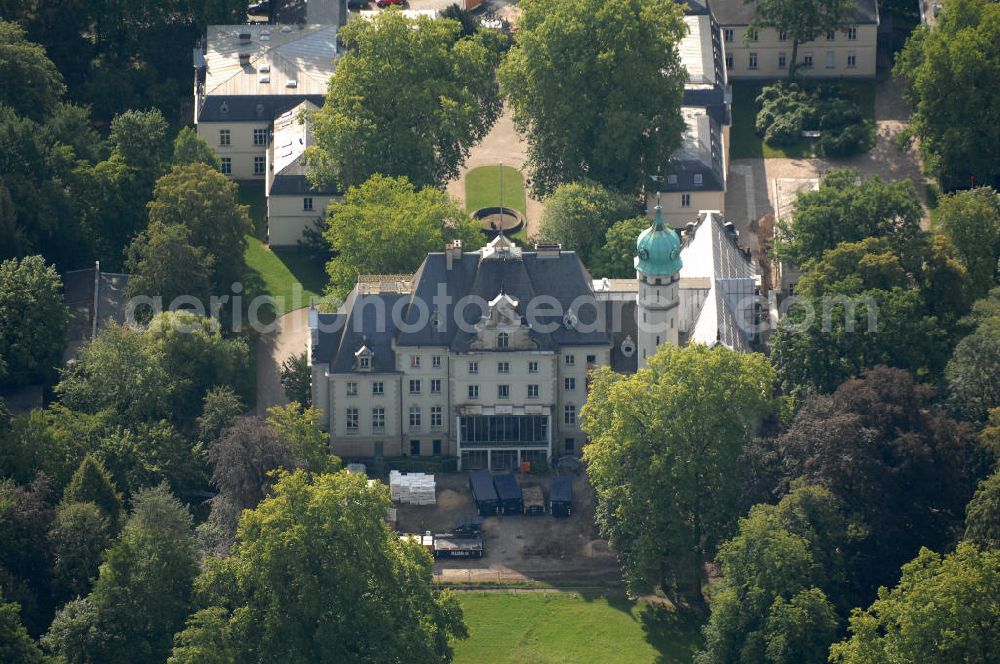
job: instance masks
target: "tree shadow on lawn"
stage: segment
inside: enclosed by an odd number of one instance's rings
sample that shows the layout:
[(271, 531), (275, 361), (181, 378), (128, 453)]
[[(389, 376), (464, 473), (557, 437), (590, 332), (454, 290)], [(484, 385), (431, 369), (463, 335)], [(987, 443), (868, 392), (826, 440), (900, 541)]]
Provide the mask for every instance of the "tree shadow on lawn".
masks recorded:
[(701, 621), (689, 614), (680, 613), (671, 607), (660, 604), (648, 603), (644, 608), (641, 614), (642, 627), (648, 641), (659, 653), (656, 664), (688, 664), (697, 650), (701, 647)]

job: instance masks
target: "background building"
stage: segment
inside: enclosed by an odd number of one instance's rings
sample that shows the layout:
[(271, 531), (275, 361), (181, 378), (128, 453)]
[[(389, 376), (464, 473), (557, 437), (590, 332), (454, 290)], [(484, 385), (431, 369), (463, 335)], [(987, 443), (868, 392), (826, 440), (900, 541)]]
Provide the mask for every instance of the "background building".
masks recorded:
[[(741, 0), (711, 0), (710, 8), (722, 30), (727, 70), (731, 79), (771, 79), (787, 77), (792, 42), (776, 30), (764, 27), (748, 35), (748, 28), (756, 15), (755, 5)], [(842, 31), (831, 32), (814, 41), (798, 45), (799, 75), (805, 77), (874, 77), (876, 73), (876, 49), (879, 18), (876, 0), (859, 0), (852, 25)]]

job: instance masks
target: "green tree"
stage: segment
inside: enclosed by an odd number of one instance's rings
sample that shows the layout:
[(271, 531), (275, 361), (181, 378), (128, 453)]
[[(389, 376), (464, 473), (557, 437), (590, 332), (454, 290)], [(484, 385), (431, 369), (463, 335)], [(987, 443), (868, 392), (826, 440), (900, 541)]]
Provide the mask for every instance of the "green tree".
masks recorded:
[(294, 402), (285, 406), (274, 406), (268, 409), (268, 422), (276, 431), (281, 438), (291, 449), (296, 458), (300, 460), (303, 467), (313, 473), (326, 473), (335, 472), (340, 466), (340, 459), (331, 454), (328, 434), (320, 426), (321, 413), (316, 409), (311, 407), (303, 409), (300, 404)]
[(90, 595), (67, 605), (56, 616), (43, 642), (47, 649), (63, 657), (71, 664), (83, 664), (100, 661), (163, 662), (169, 653), (173, 634), (181, 629), (190, 608), (192, 585), (197, 569), (190, 515), (163, 485), (140, 492), (134, 497), (133, 510), (116, 543), (106, 552), (99, 576)]
[[(636, 206), (629, 197), (610, 190), (598, 184), (584, 182), (561, 184), (545, 202), (545, 208), (539, 224), (538, 232), (540, 241), (561, 243), (564, 249), (575, 251), (585, 265), (591, 266), (604, 245), (607, 232), (614, 223), (636, 216)], [(635, 238), (631, 241), (634, 249)]]
[(154, 180), (162, 173), (167, 162), (169, 145), (166, 141), (168, 125), (161, 112), (154, 108), (147, 111), (129, 110), (115, 117), (111, 123), (109, 142), (115, 152), (121, 156), (125, 163), (137, 169), (143, 177)]
[(47, 56), (44, 48), (38, 44), (28, 40), (25, 30), (16, 23), (0, 20), (0, 92), (0, 105), (7, 105), (20, 115), (41, 121), (55, 111), (66, 89), (61, 75), (54, 64)]
[[(201, 598), (211, 606), (234, 607), (229, 622), (239, 661), (336, 662), (379, 662), (390, 661), (451, 662), (450, 639), (467, 636), (459, 605), (448, 593), (433, 589), (432, 560), (418, 545), (401, 541), (385, 522), (385, 511), (391, 504), (385, 485), (369, 485), (364, 477), (345, 473), (311, 476), (303, 471), (284, 476), (275, 486), (272, 494), (253, 510), (243, 513), (232, 557), (211, 562), (198, 583)], [(209, 631), (209, 641), (219, 637), (219, 628)]]
[(951, 345), (948, 331), (967, 310), (967, 272), (954, 258), (945, 238), (929, 239), (921, 236), (898, 248), (890, 238), (868, 238), (859, 242), (843, 242), (816, 259), (806, 262), (795, 294), (803, 299), (793, 305), (782, 318), (772, 342), (772, 358), (785, 391), (791, 393), (828, 393), (844, 381), (878, 364), (904, 368), (925, 379), (938, 378), (946, 365)]
[(286, 396), (289, 400), (298, 403), (304, 407), (310, 406), (312, 394), (311, 383), (311, 371), (306, 352), (291, 356), (282, 363), (281, 374), (281, 383)]
[(923, 548), (914, 560), (903, 567), (901, 580), (894, 589), (882, 588), (876, 601), (868, 608), (855, 610), (850, 622), (851, 637), (831, 647), (830, 661), (835, 664), (868, 664), (874, 662), (919, 662), (929, 664), (951, 664), (959, 662), (986, 664), (995, 660), (995, 654), (1000, 651), (1000, 551), (980, 551), (972, 544), (960, 543), (954, 552), (943, 556)]
[(229, 386), (220, 386), (209, 390), (205, 395), (203, 401), (202, 413), (198, 420), (198, 433), (200, 440), (206, 443), (211, 443), (218, 439), (224, 429), (231, 425), (235, 418), (245, 413), (246, 407), (239, 395)]
[(188, 618), (184, 629), (175, 635), (173, 650), (166, 664), (238, 664), (237, 649), (234, 642), (230, 625), (230, 614), (226, 609), (219, 607), (211, 607), (194, 613)]
[[(190, 229), (180, 225), (164, 225), (155, 221), (134, 239), (127, 250), (126, 267), (131, 275), (128, 285), (129, 296), (141, 295), (162, 298), (162, 305), (168, 307), (180, 296), (192, 297), (208, 308), (213, 272), (213, 257), (207, 254), (204, 248), (193, 246), (190, 242)], [(137, 311), (138, 315), (152, 314), (147, 311)]]
[(111, 535), (107, 517), (94, 503), (62, 503), (57, 509), (48, 537), (53, 557), (53, 572), (55, 591), (64, 598), (69, 599), (88, 594), (97, 575), (103, 552), (111, 541)]
[(855, 169), (839, 169), (828, 172), (823, 178), (818, 190), (799, 194), (789, 221), (779, 222), (776, 235), (775, 254), (780, 259), (801, 265), (809, 259), (819, 259), (826, 252), (842, 242), (857, 242), (870, 237), (890, 237), (897, 246), (906, 242), (919, 234), (922, 211), (911, 182), (907, 179), (888, 184), (877, 177), (862, 181)]
[(984, 296), (997, 282), (1000, 277), (1000, 196), (993, 188), (982, 187), (967, 191), (959, 192), (940, 197), (934, 216), (937, 229), (951, 240), (970, 275), (970, 289), (975, 298)]
[(460, 23), (450, 20), (412, 19), (389, 11), (370, 20), (350, 22), (338, 35), (348, 49), (338, 62), (323, 108), (315, 116), (316, 148), (308, 152), (314, 180), (325, 183), (335, 183), (344, 188), (360, 185), (376, 173), (406, 177), (420, 186), (443, 185), (456, 177), (471, 148), (486, 135), (502, 110), (494, 71), (501, 54), (476, 36), (462, 37)]
[(31, 637), (21, 622), (20, 615), (20, 606), (16, 603), (7, 603), (0, 600), (0, 661), (7, 662), (11, 664), (58, 664), (58, 660), (45, 656), (39, 647)]
[(792, 42), (792, 46), (788, 77), (793, 79), (800, 64), (797, 60), (798, 49), (803, 43), (812, 42), (825, 33), (845, 29), (853, 23), (857, 4), (849, 0), (760, 0), (755, 3), (755, 17), (749, 29), (753, 31), (763, 28), (772, 28), (779, 32), (785, 33)]
[(984, 550), (1000, 550), (1000, 469), (981, 482), (966, 509), (966, 527), (964, 539)]
[(684, 123), (679, 112), (687, 74), (680, 62), (677, 45), (686, 33), (680, 6), (667, 0), (523, 0), (515, 47), (509, 52), (499, 71), (502, 90), (512, 108), (514, 125), (528, 140), (528, 159), (535, 191), (544, 196), (561, 183), (589, 179), (622, 191), (640, 190), (647, 174), (657, 173), (679, 145)]
[(454, 200), (443, 191), (430, 187), (419, 190), (404, 177), (394, 178), (375, 175), (363, 184), (349, 189), (343, 201), (330, 203), (329, 222), (325, 235), (335, 255), (326, 267), (331, 279), (329, 290), (332, 295), (343, 298), (351, 291), (359, 274), (388, 274), (411, 273), (420, 265), (428, 252), (442, 250), (446, 242), (456, 239), (463, 240), (467, 246), (479, 246), (482, 236), (477, 222), (470, 221)]
[(200, 413), (204, 396), (213, 387), (227, 384), (241, 394), (249, 390), (249, 349), (245, 340), (223, 338), (217, 321), (185, 312), (162, 312), (153, 318), (145, 331), (112, 324), (81, 350), (77, 363), (65, 372), (56, 389), (64, 404), (75, 410), (93, 413), (108, 409), (117, 415), (121, 424), (129, 426), (138, 421), (153, 422), (165, 419), (187, 430)]
[(820, 589), (811, 588), (800, 592), (787, 601), (780, 597), (775, 600), (767, 619), (764, 636), (767, 660), (776, 664), (805, 664), (811, 662), (818, 664), (826, 664), (829, 647), (838, 634), (839, 619), (832, 605)]
[(22, 487), (9, 479), (0, 480), (0, 593), (5, 598), (20, 604), (24, 621), (30, 634), (42, 633), (52, 614), (51, 589), (51, 554), (46, 535), (53, 518), (53, 511), (46, 501), (50, 488), (49, 482), (42, 476)]
[(601, 532), (618, 552), (629, 588), (637, 590), (656, 584), (678, 603), (701, 606), (704, 565), (735, 521), (740, 483), (739, 453), (773, 408), (773, 371), (763, 356), (695, 345), (681, 349), (663, 345), (646, 367), (630, 377), (615, 374), (605, 367), (594, 372), (582, 424), (592, 442), (584, 448), (588, 475), (597, 495), (596, 518)]
[(747, 517), (739, 521), (739, 533), (720, 547), (718, 559), (724, 578), (712, 592), (712, 616), (704, 628), (705, 648), (695, 659), (698, 664), (758, 663), (787, 664), (825, 661), (827, 650), (836, 637), (838, 621), (834, 605), (826, 594), (830, 590), (838, 591), (844, 572), (840, 551), (849, 538), (847, 522), (840, 513), (840, 502), (828, 491), (817, 486), (799, 485), (777, 505), (759, 504), (754, 506)]
[(1000, 406), (1000, 287), (992, 289), (986, 297), (976, 303), (966, 322), (973, 326), (972, 331), (958, 342), (945, 370), (953, 410), (970, 421), (982, 421), (990, 409)]
[(241, 281), (246, 273), (244, 254), (247, 245), (246, 236), (252, 231), (247, 207), (238, 203), (238, 186), (215, 169), (203, 163), (190, 163), (175, 167), (156, 182), (153, 197), (148, 206), (150, 224), (177, 225), (185, 226), (190, 232), (190, 244), (202, 248), (213, 260), (214, 272), (212, 283), (218, 292), (225, 292), (233, 282)]
[(635, 276), (634, 260), (636, 249), (636, 242), (641, 232), (650, 226), (650, 220), (645, 215), (622, 220), (615, 223), (607, 230), (603, 245), (593, 259), (593, 263), (586, 266), (594, 277), (624, 278), (631, 278)]
[(107, 520), (112, 531), (116, 530), (121, 521), (123, 510), (123, 499), (116, 489), (111, 475), (100, 461), (91, 455), (87, 454), (74, 474), (63, 492), (62, 499), (63, 503), (90, 503), (95, 505)]
[(833, 394), (806, 399), (789, 428), (777, 441), (777, 448), (789, 478), (800, 478), (828, 488), (840, 501), (858, 537), (845, 547), (851, 572), (848, 589), (854, 602), (868, 602), (877, 587), (894, 582), (901, 564), (913, 557), (921, 546), (946, 548), (960, 532), (964, 510), (987, 463), (969, 428), (930, 408), (932, 392), (902, 370), (878, 367), (867, 372), (863, 378), (846, 381)]
[(918, 137), (928, 166), (940, 179), (945, 190), (1000, 182), (1000, 166), (994, 155), (1000, 154), (1000, 124), (995, 121), (996, 110), (1000, 105), (1000, 89), (981, 83), (1000, 79), (1000, 5), (986, 0), (956, 0), (947, 2), (933, 29), (917, 26), (896, 59), (894, 74), (906, 79), (905, 97), (913, 110), (912, 131)]
[(181, 128), (173, 143), (172, 164), (175, 166), (193, 163), (203, 163), (215, 169), (221, 169), (221, 163), (218, 157), (206, 141), (199, 136), (194, 128), (186, 126)]
[(0, 385), (16, 386), (52, 381), (61, 362), (70, 315), (62, 297), (62, 282), (54, 267), (47, 265), (41, 256), (30, 256), (20, 260), (14, 259), (0, 262), (0, 357), (4, 358), (7, 373), (0, 377)]

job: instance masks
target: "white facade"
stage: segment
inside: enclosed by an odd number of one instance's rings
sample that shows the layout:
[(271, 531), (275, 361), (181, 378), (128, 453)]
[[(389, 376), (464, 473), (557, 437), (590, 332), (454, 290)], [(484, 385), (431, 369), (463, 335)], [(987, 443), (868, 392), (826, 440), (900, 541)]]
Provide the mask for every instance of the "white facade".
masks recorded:
[(638, 351), (640, 368), (647, 366), (648, 358), (655, 354), (661, 344), (668, 343), (677, 346), (678, 342), (679, 323), (678, 319), (679, 309), (680, 288), (678, 275), (652, 276), (637, 271), (637, 279), (639, 283), (639, 290), (637, 294), (638, 314)]
[[(877, 24), (855, 25), (844, 31), (837, 31), (813, 41), (799, 45), (797, 58), (799, 63), (798, 75), (811, 78), (828, 77), (874, 77), (876, 73)], [(724, 25), (723, 30), (729, 76), (734, 79), (770, 79), (787, 77), (792, 53), (792, 42), (770, 27), (757, 30), (756, 39), (743, 41), (748, 33), (746, 25)]]

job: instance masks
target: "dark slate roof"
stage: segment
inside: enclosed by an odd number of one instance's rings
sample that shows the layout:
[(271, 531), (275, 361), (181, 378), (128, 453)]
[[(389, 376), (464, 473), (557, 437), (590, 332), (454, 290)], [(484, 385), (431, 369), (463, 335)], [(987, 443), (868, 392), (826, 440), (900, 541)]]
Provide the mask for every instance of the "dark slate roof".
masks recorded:
[(676, 0), (677, 4), (681, 5), (686, 15), (701, 15), (709, 13), (709, 10), (707, 0)]
[(341, 194), (334, 186), (319, 188), (314, 188), (309, 181), (307, 176), (303, 175), (276, 175), (273, 180), (269, 191), (269, 195), (328, 195), (332, 196)]
[(325, 98), (321, 95), (234, 95), (232, 96), (207, 96), (198, 117), (198, 122), (251, 122), (256, 121), (271, 122), (278, 116), (305, 101), (309, 101), (321, 107)]
[[(557, 256), (539, 256), (534, 252), (522, 252), (502, 258), (495, 255), (485, 258), (478, 252), (469, 252), (454, 260), (452, 269), (448, 271), (445, 253), (429, 253), (412, 280), (410, 294), (390, 293), (360, 295), (357, 287), (341, 308), (347, 322), (343, 329), (319, 334), (315, 359), (318, 363), (329, 362), (333, 373), (353, 371), (355, 352), (365, 343), (376, 355), (374, 371), (394, 371), (392, 343), (399, 347), (432, 346), (447, 347), (454, 352), (469, 352), (474, 333), (458, 329), (455, 307), (465, 298), (480, 304), (462, 307), (463, 321), (471, 328), (485, 313), (485, 305), (503, 292), (518, 301), (517, 313), (524, 317), (530, 302), (539, 294), (555, 298), (564, 311), (574, 310), (580, 324), (574, 327), (564, 326), (562, 315), (534, 318), (538, 326), (552, 324), (550, 331), (531, 330), (532, 337), (542, 350), (554, 350), (567, 345), (609, 345), (611, 337), (602, 324), (589, 331), (585, 326), (603, 318), (604, 305), (596, 300), (591, 285), (591, 277), (574, 252), (564, 251)], [(392, 329), (392, 316), (388, 316), (382, 333), (374, 318), (375, 301), (382, 300), (381, 308), (388, 313), (401, 297), (408, 299), (403, 311), (404, 330)], [(359, 313), (363, 304), (368, 304), (363, 315)]]
[[(657, 187), (659, 191), (664, 192), (719, 191), (724, 191), (725, 187), (721, 176), (717, 170), (699, 160), (671, 158), (668, 166), (665, 170), (669, 173), (677, 176), (677, 181), (674, 185), (665, 179)], [(694, 174), (702, 174), (702, 185), (694, 184)]]
[[(637, 304), (635, 300), (631, 299), (626, 301), (606, 301), (606, 315), (609, 325), (613, 329), (611, 355), (611, 369), (620, 373), (635, 373), (638, 368), (638, 339)], [(626, 356), (622, 351), (621, 347), (626, 338), (630, 338), (635, 349), (631, 356)], [(613, 324), (616, 320), (621, 321), (617, 325)]]
[[(712, 12), (719, 24), (723, 26), (738, 26), (749, 25), (756, 16), (755, 3), (748, 3), (743, 0), (708, 0)], [(874, 24), (878, 22), (878, 16), (876, 0), (859, 0), (855, 16), (854, 22), (860, 24)]]

